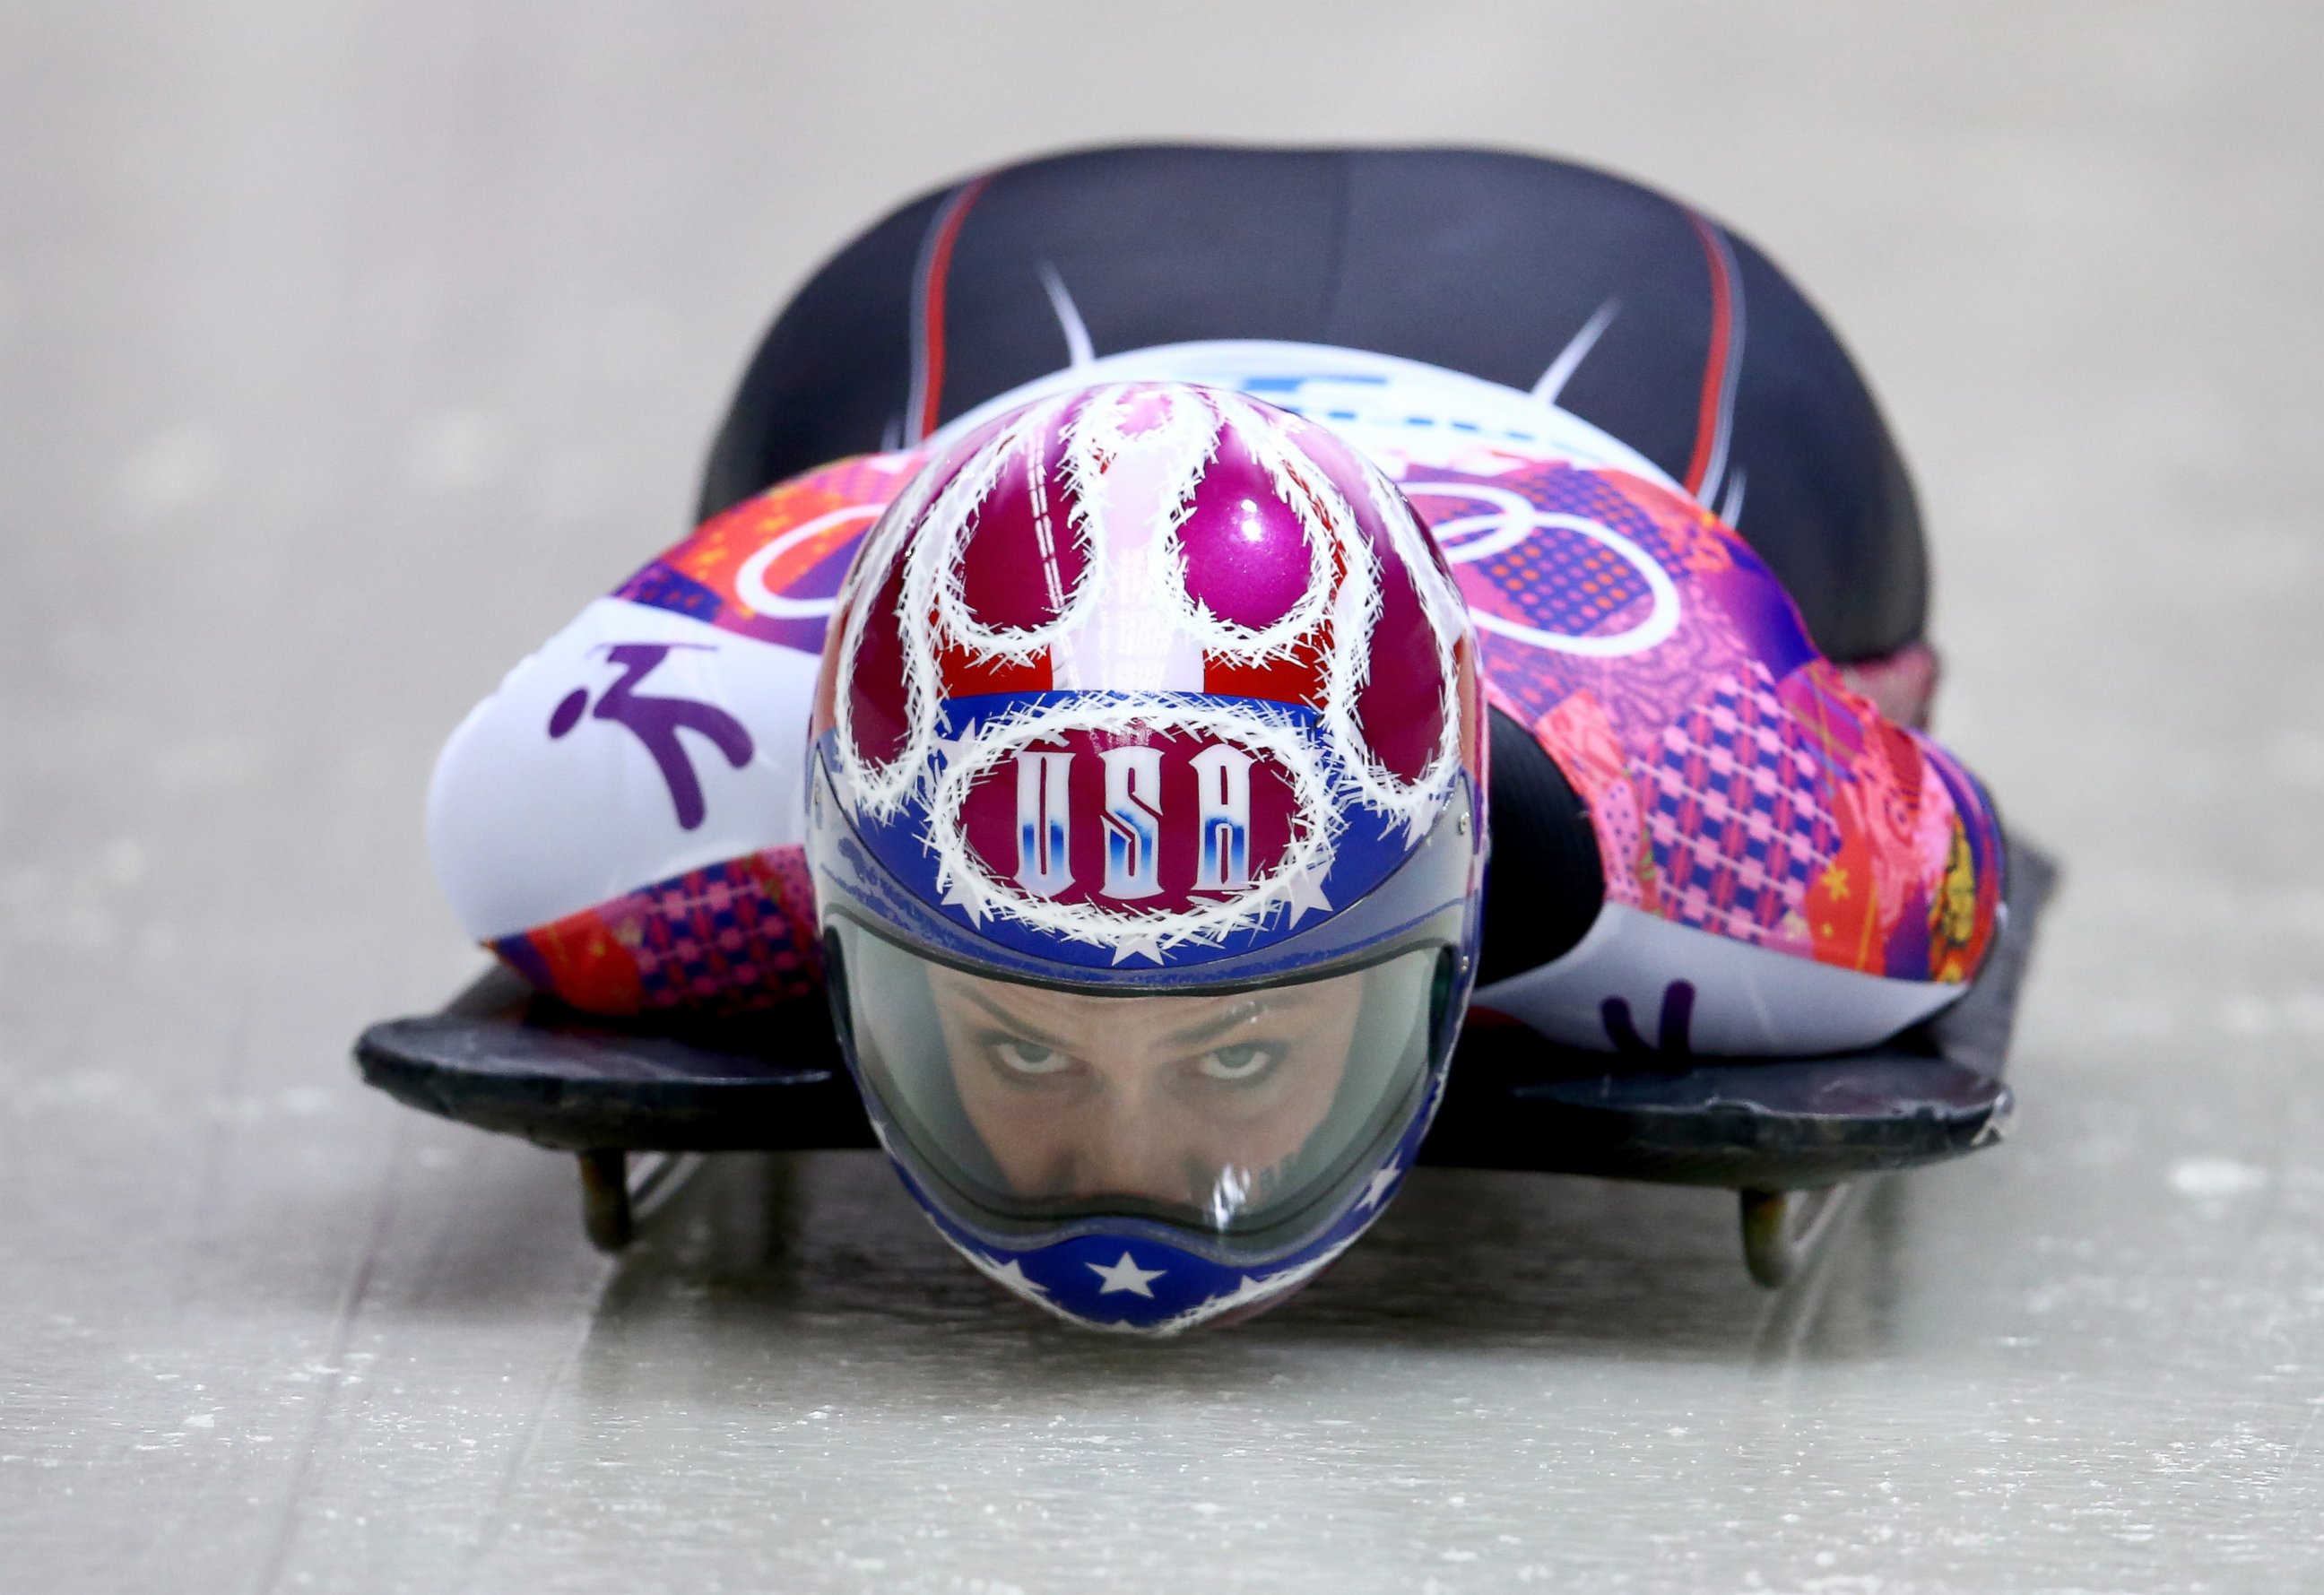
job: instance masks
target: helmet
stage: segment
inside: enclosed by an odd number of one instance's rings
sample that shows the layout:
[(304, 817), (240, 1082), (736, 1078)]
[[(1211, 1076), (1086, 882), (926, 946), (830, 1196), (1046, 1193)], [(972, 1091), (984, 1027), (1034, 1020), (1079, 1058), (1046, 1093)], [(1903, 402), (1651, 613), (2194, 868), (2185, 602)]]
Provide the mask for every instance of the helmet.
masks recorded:
[(1069, 1319), (1160, 1333), (1272, 1304), (1322, 1268), (1378, 1215), (1434, 1113), (1474, 972), (1485, 834), (1473, 643), (1453, 581), (1410, 506), (1379, 471), (1322, 428), (1241, 394), (1185, 385), (1131, 383), (1053, 394), (976, 428), (918, 474), (866, 539), (843, 589), (821, 671), (810, 765), (808, 847), (837, 1029), (882, 1143), (941, 1231), (986, 1274)]

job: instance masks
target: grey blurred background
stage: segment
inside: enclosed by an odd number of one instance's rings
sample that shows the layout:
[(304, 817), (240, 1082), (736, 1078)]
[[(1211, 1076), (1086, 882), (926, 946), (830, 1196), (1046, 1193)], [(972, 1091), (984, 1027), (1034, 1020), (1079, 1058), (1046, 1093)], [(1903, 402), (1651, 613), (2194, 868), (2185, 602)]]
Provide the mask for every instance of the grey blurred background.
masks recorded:
[[(2318, 254), (2324, 12), (2271, 5), (1089, 5), (80, 4), (0, 4), (0, 1584), (71, 1590), (2288, 1590), (2318, 1580), (2324, 1487), (2324, 848)], [(618, 1266), (582, 1241), (568, 1160), (411, 1115), (361, 1090), (345, 1052), (363, 1023), (437, 1003), (477, 967), (428, 876), (418, 811), (436, 745), (511, 663), (685, 526), (701, 454), (752, 340), (812, 264), (891, 204), (984, 164), (1057, 146), (1137, 138), (1493, 143), (1589, 159), (1674, 190), (1768, 248), (1832, 315), (1886, 402), (1925, 495), (1949, 676), (1938, 727), (2069, 868), (2019, 1033), (2020, 1133), (2002, 1150), (1883, 1186), (1811, 1291), (1755, 1292), (1719, 1194), (1424, 1172), (1370, 1241), (1296, 1303), (1258, 1323), (1159, 1350), (1105, 1342), (1030, 1316), (953, 1260), (872, 1157), (718, 1159)]]

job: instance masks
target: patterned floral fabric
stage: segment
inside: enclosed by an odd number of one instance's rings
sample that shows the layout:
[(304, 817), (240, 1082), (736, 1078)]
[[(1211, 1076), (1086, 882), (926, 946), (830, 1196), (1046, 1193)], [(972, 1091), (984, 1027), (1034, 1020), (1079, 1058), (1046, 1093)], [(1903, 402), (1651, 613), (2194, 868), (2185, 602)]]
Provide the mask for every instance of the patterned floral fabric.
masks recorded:
[[(1449, 469), (1407, 464), (1400, 481), (1438, 537), (1477, 623), (1489, 701), (1530, 728), (1585, 800), (1599, 838), (1608, 899), (1706, 933), (1873, 975), (1957, 983), (1972, 976), (1991, 937), (2001, 896), (2003, 850), (1991, 807), (1969, 774), (1932, 741), (1890, 723), (1813, 650), (1789, 596), (1741, 539), (1681, 493), (1625, 472), (1499, 453), (1486, 446)], [(502, 956), (540, 985), (595, 1011), (632, 1012), (679, 1003), (733, 1009), (809, 991), (816, 981), (811, 898), (795, 848), (779, 848), (680, 875), (493, 945)], [(908, 453), (845, 460), (784, 484), (714, 520), (630, 578), (615, 596), (686, 615), (769, 646), (820, 653), (833, 599), (858, 542), (922, 458)]]
[[(1551, 463), (1517, 464), (1492, 477), (1420, 472), (1406, 484), (1443, 539), (1479, 627), (1489, 698), (1531, 729), (1587, 802), (1600, 838), (1609, 899), (1713, 934), (1873, 974), (1924, 982), (1966, 982), (1983, 957), (2000, 899), (2003, 850), (1991, 807), (1971, 776), (1930, 740), (1890, 724), (1812, 649), (1789, 596), (1742, 539), (1686, 498), (1638, 477)], [(1532, 508), (1469, 531), (1458, 492), (1488, 483)], [(1465, 556), (1519, 521), (1531, 522), (1523, 540), (1478, 558)], [(1650, 583), (1647, 561), (1668, 580)]]
[(786, 847), (687, 872), (493, 944), (494, 953), (538, 986), (591, 1013), (626, 1015), (675, 1007), (710, 1011), (743, 1010), (814, 993), (821, 983), (812, 894), (802, 848)]

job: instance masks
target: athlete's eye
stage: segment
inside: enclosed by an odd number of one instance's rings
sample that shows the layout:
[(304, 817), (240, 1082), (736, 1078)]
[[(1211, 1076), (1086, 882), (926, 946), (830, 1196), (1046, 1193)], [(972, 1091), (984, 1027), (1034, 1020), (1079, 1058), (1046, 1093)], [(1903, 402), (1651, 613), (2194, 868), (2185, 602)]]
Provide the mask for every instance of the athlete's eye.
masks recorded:
[(1199, 1065), (1203, 1075), (1229, 1083), (1249, 1084), (1265, 1076), (1280, 1062), (1285, 1049), (1274, 1044), (1249, 1043), (1219, 1046), (1203, 1055)]
[(1004, 1066), (1014, 1073), (1025, 1075), (1047, 1075), (1065, 1070), (1072, 1062), (1071, 1056), (1042, 1044), (1020, 1038), (1012, 1038), (993, 1043), (993, 1054)]

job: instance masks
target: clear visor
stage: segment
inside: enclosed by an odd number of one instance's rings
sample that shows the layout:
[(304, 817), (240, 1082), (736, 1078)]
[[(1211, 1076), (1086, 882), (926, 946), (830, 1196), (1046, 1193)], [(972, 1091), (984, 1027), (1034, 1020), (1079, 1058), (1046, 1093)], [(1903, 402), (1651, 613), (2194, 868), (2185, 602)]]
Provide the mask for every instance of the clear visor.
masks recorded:
[(1302, 982), (1201, 994), (1116, 995), (1017, 982), (939, 964), (841, 917), (836, 975), (856, 1063), (918, 1175), (992, 1228), (1026, 1232), (1090, 1216), (1144, 1216), (1222, 1236), (1251, 1236), (1296, 1221), (1369, 1172), (1416, 1110), (1452, 982), (1452, 954), (1435, 938), (1366, 965)]

